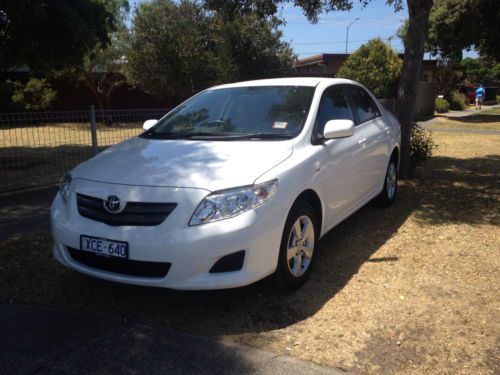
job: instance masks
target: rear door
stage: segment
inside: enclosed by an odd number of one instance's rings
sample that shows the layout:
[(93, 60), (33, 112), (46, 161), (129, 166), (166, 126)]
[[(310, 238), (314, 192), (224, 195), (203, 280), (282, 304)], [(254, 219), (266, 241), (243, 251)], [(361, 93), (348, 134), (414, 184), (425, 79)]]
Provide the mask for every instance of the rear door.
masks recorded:
[(365, 197), (378, 193), (382, 186), (386, 171), (389, 152), (389, 145), (387, 141), (387, 128), (384, 123), (380, 111), (378, 107), (370, 95), (364, 88), (357, 86), (347, 86), (346, 88), (356, 120), (356, 135), (357, 141), (363, 152), (360, 162), (360, 177), (362, 181), (363, 193)]

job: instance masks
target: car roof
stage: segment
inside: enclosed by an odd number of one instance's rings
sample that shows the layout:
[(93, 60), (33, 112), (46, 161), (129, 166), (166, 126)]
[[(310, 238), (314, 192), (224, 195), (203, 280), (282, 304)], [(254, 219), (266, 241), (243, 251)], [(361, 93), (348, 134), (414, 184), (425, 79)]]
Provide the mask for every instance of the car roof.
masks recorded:
[(339, 78), (311, 77), (292, 77), (288, 78), (281, 78), (267, 79), (257, 80), (238, 82), (216, 86), (211, 89), (217, 89), (239, 87), (247, 87), (270, 86), (300, 86), (315, 87), (321, 83), (339, 84), (346, 83), (353, 84), (357, 84), (357, 82), (350, 80)]

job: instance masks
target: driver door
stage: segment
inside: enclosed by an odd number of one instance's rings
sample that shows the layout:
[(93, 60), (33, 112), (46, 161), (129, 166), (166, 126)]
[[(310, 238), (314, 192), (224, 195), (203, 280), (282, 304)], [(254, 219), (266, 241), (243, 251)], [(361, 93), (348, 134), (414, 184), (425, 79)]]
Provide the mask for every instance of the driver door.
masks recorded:
[[(329, 228), (336, 223), (344, 218), (363, 197), (362, 170), (361, 162), (363, 157), (363, 149), (358, 142), (356, 134), (352, 136), (344, 138), (325, 140), (317, 143), (316, 147), (320, 147), (319, 158), (320, 171), (318, 175), (321, 193), (324, 198), (325, 207), (325, 228)], [(324, 127), (328, 120), (347, 119), (356, 122), (345, 91), (344, 87), (336, 85), (326, 90), (323, 94), (318, 110), (314, 131), (317, 138), (322, 136)]]

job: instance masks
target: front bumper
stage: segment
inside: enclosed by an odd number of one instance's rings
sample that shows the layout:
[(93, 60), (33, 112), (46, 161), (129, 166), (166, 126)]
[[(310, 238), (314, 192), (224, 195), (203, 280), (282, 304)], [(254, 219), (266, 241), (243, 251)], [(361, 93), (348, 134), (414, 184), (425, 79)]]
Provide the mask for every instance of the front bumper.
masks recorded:
[[(190, 290), (233, 288), (250, 284), (267, 276), (275, 271), (278, 259), (279, 250), (286, 214), (283, 208), (275, 205), (270, 201), (254, 210), (249, 211), (232, 219), (190, 227), (188, 221), (199, 203), (208, 192), (200, 189), (160, 188), (116, 185), (80, 180), (74, 180), (69, 202), (65, 204), (58, 193), (51, 208), (51, 222), (54, 241), (54, 256), (63, 265), (88, 275), (112, 281), (138, 285)], [(87, 219), (79, 215), (76, 205), (76, 192), (104, 198), (110, 195), (117, 195), (131, 201), (164, 202), (166, 198), (177, 203), (177, 207), (161, 225), (147, 227), (113, 226)], [(140, 277), (111, 272), (87, 266), (73, 259), (67, 248), (79, 249), (81, 234), (91, 236), (129, 242), (129, 259), (150, 262), (169, 262), (171, 266), (165, 277)], [(221, 257), (245, 249), (245, 257), (242, 269), (237, 271), (218, 273), (208, 272)]]

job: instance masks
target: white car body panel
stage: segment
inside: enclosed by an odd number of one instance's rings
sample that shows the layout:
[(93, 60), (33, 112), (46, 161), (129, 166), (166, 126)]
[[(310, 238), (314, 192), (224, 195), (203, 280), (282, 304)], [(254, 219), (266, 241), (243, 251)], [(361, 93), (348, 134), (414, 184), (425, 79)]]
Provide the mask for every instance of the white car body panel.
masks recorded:
[[(320, 237), (381, 192), (383, 187), (386, 169), (393, 150), (399, 149), (400, 131), (398, 121), (377, 102), (382, 117), (356, 126), (354, 136), (328, 140), (315, 146), (311, 142), (313, 127), (323, 91), (333, 85), (360, 85), (356, 82), (342, 79), (312, 78), (287, 78), (245, 82), (220, 86), (216, 88), (278, 85), (316, 87), (309, 112), (301, 133), (293, 139), (285, 140), (198, 141), (192, 140), (150, 140), (136, 137), (110, 148), (74, 169), (69, 202), (65, 204), (58, 193), (50, 210), (54, 241), (54, 256), (64, 265), (92, 276), (113, 281), (139, 285), (183, 289), (214, 289), (238, 287), (252, 283), (273, 273), (276, 269), (283, 230), (288, 213), (298, 196), (305, 191), (312, 191), (320, 198), (322, 209)], [(68, 248), (78, 248), (80, 234), (129, 242), (129, 259), (154, 262), (171, 262), (171, 268), (164, 278), (130, 276), (91, 268), (77, 262), (69, 256)], [(111, 226), (79, 216), (76, 206), (76, 193), (104, 199), (111, 195), (119, 196), (124, 202), (176, 202), (177, 206), (162, 224), (155, 226)], [(188, 226), (190, 218), (202, 200), (213, 191), (266, 182), (275, 179), (279, 180), (276, 193), (263, 205), (233, 218), (195, 226)], [(207, 272), (219, 258), (240, 250), (246, 251), (242, 270), (215, 274)]]
[[(253, 184), (255, 178), (268, 170), (270, 165), (274, 166), (289, 157), (292, 153), (292, 146), (290, 142), (261, 142), (256, 146), (255, 142), (225, 141), (174, 140), (152, 140), (135, 137), (107, 149), (78, 167), (72, 175), (76, 178), (125, 185), (167, 187), (185, 187), (203, 189), (210, 191)], [(114, 168), (106, 167), (110, 165)]]

